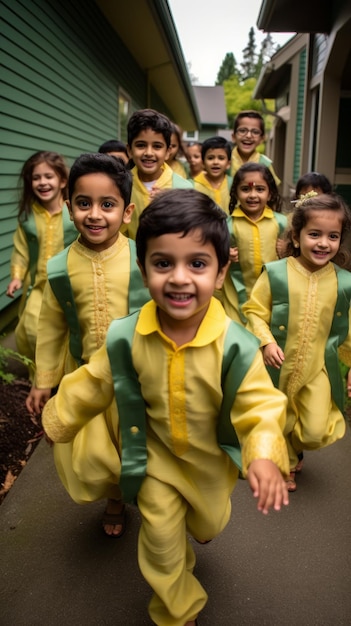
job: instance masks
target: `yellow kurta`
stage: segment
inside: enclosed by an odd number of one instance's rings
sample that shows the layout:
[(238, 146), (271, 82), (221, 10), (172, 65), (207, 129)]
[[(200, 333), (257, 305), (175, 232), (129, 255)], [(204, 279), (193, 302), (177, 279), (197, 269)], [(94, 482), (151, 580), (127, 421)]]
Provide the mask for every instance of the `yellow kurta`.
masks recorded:
[[(263, 264), (278, 259), (276, 248), (277, 240), (279, 237), (279, 227), (274, 217), (274, 213), (267, 205), (260, 218), (256, 221), (251, 220), (243, 211), (239, 206), (235, 208), (232, 215), (233, 230), (239, 253), (239, 261), (247, 296), (249, 298), (253, 287), (261, 272)], [(222, 289), (222, 296), (221, 300), (227, 315), (236, 321), (243, 323), (240, 317), (238, 296), (228, 270)]]
[(230, 190), (232, 181), (232, 177), (225, 176), (219, 188), (214, 188), (209, 181), (206, 176), (206, 172), (202, 172), (193, 179), (195, 189), (207, 195), (219, 206), (229, 215)]
[(279, 178), (275, 172), (273, 167), (272, 162), (267, 156), (262, 154), (256, 150), (251, 154), (247, 161), (244, 161), (240, 155), (237, 147), (235, 147), (232, 152), (231, 161), (231, 166), (230, 173), (233, 177), (243, 164), (247, 162), (258, 163), (264, 164), (269, 163), (268, 168), (272, 174), (276, 184), (278, 187), (281, 182)]
[[(334, 267), (331, 263), (319, 270), (312, 273), (307, 270), (293, 257), (288, 257), (287, 264), (289, 299), (289, 317), (285, 350), (285, 359), (281, 369), (279, 387), (288, 397), (287, 421), (284, 433), (287, 439), (291, 469), (297, 465), (297, 454), (304, 449), (317, 449), (331, 444), (345, 434), (345, 421), (331, 396), (331, 388), (324, 360), (325, 349), (333, 318), (337, 295), (337, 280)], [(251, 298), (244, 307), (244, 312), (248, 319), (248, 328), (259, 337), (262, 346), (276, 341), (270, 330), (271, 308), (271, 290), (267, 272), (263, 272), (252, 291)], [(340, 356), (349, 367), (351, 366), (351, 315), (348, 336), (340, 348)]]
[[(128, 300), (130, 276), (130, 255), (128, 239), (120, 234), (115, 244), (101, 253), (87, 248), (77, 241), (72, 244), (68, 254), (67, 265), (81, 330), (83, 361), (88, 362), (90, 358), (103, 343), (111, 320), (129, 314)], [(72, 442), (54, 446), (55, 463), (62, 481), (72, 498), (79, 503), (105, 496), (119, 497), (119, 489), (113, 486), (115, 464), (119, 465), (119, 457), (110, 435), (113, 431), (112, 423), (116, 424), (116, 418), (113, 414), (115, 408), (114, 404), (86, 425)], [(41, 388), (51, 388), (59, 384), (63, 375), (76, 369), (76, 362), (67, 350), (69, 330), (65, 316), (48, 282), (44, 291), (42, 307), (38, 327), (38, 338), (36, 354), (36, 387)], [(112, 480), (111, 488), (106, 492), (106, 483)], [(95, 448), (95, 438), (99, 439), (99, 448)]]
[[(133, 364), (138, 374), (147, 414), (147, 472), (137, 499), (143, 521), (139, 541), (139, 561), (143, 574), (156, 593), (150, 606), (150, 614), (155, 623), (173, 626), (182, 626), (203, 608), (208, 596), (192, 574), (195, 558), (190, 544), (186, 539), (186, 529), (198, 539), (210, 539), (223, 529), (230, 517), (230, 495), (237, 479), (238, 470), (217, 443), (216, 427), (222, 396), (220, 375), (222, 363), (224, 336), (229, 321), (219, 303), (214, 298), (194, 340), (180, 347), (162, 333), (158, 322), (156, 306), (152, 301), (143, 307), (137, 324), (132, 351)], [(285, 475), (288, 470), (288, 460), (282, 431), (285, 423), (285, 397), (272, 387), (259, 350), (239, 389), (230, 415), (242, 446), (244, 473), (252, 460), (259, 458), (273, 459)], [(104, 411), (111, 401), (114, 393), (110, 366), (105, 345), (91, 359), (89, 364), (63, 379), (57, 396), (49, 401), (43, 412), (44, 429), (54, 441), (69, 441), (98, 412)], [(116, 482), (119, 478), (120, 466), (115, 465)], [(96, 446), (102, 445), (96, 437)]]
[[(31, 289), (29, 296), (27, 298), (27, 291), (30, 284), (30, 260), (27, 239), (22, 227), (19, 223), (14, 235), (14, 247), (11, 259), (11, 279), (17, 278), (23, 281), (23, 294), (20, 301), (19, 314), (20, 319), (15, 331), (17, 348), (20, 353), (26, 355), (34, 361), (35, 355), (35, 347), (37, 336), (37, 327), (43, 292), (47, 277), (46, 266), (48, 260), (64, 248), (64, 236), (62, 220), (62, 211), (53, 215), (35, 201), (32, 206), (38, 241), (38, 259), (34, 284)], [(62, 210), (67, 211), (65, 203)]]
[[(131, 221), (128, 225), (122, 226), (121, 231), (129, 237), (135, 240), (140, 216), (142, 212), (150, 202), (152, 198), (149, 191), (140, 179), (138, 175), (138, 171), (136, 166), (131, 170), (133, 179), (131, 202), (135, 204), (135, 208), (132, 215)], [(170, 189), (174, 187), (179, 188), (192, 188), (192, 184), (187, 180), (177, 175), (165, 162), (162, 166), (162, 174), (155, 182), (155, 186), (160, 190)]]
[(183, 178), (187, 178), (187, 173), (185, 167), (182, 162), (178, 159), (174, 159), (169, 163), (167, 163), (172, 170), (177, 174)]

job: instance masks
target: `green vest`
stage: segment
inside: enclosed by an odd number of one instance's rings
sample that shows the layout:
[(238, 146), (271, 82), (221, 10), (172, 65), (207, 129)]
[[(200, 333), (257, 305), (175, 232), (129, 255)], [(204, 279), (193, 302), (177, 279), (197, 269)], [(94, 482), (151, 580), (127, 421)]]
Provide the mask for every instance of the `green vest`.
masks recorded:
[(187, 189), (192, 187), (191, 183), (188, 179), (184, 179), (183, 177), (178, 174), (174, 172), (172, 172), (172, 188), (179, 189)]
[[(113, 321), (108, 331), (106, 340), (119, 416), (119, 424), (122, 442), (120, 489), (126, 502), (134, 501), (146, 472), (147, 460), (146, 429), (146, 413), (137, 373), (134, 368), (132, 358), (132, 344), (139, 313), (135, 312), (129, 316)], [(221, 381), (223, 392), (223, 398), (218, 420), (217, 435), (219, 445), (230, 457), (233, 462), (241, 469), (241, 448), (235, 431), (230, 420), (230, 412), (233, 405), (236, 393), (259, 348), (259, 340), (238, 324), (232, 321), (229, 326), (225, 337)]]
[[(37, 270), (37, 265), (39, 254), (39, 246), (36, 226), (34, 214), (32, 212), (28, 217), (28, 218), (20, 223), (26, 237), (29, 253), (29, 268), (31, 280), (30, 284), (30, 288), (33, 287)], [(78, 234), (73, 222), (72, 222), (67, 208), (65, 204), (62, 211), (62, 221), (64, 241), (64, 247), (66, 247), (70, 244), (77, 238)]]
[[(344, 406), (344, 388), (340, 370), (337, 350), (347, 337), (349, 329), (349, 313), (351, 297), (351, 273), (333, 264), (336, 272), (338, 288), (337, 298), (330, 332), (325, 351), (325, 362), (332, 389), (332, 395), (338, 407), (342, 413)], [(287, 267), (287, 258), (269, 263), (264, 266), (267, 272), (270, 284), (272, 296), (272, 311), (270, 329), (278, 345), (284, 351), (287, 335), (289, 315), (289, 297)], [(275, 386), (279, 387), (280, 370), (268, 366), (267, 368)]]
[[(240, 316), (244, 324), (247, 321), (240, 309), (247, 300), (247, 294), (240, 264), (240, 261), (230, 264), (229, 269), (229, 274), (233, 285), (238, 295), (239, 309)], [(279, 232), (279, 236), (281, 236), (286, 228), (287, 224), (287, 220), (286, 216), (278, 212), (274, 212), (274, 218), (278, 226)], [(230, 247), (237, 247), (237, 243), (234, 232), (233, 223), (233, 217), (229, 216), (227, 219), (227, 223), (231, 239)]]
[[(69, 329), (70, 336), (69, 341), (70, 351), (78, 366), (83, 365), (81, 331), (72, 289), (67, 267), (67, 260), (70, 246), (53, 257), (49, 260), (47, 265), (48, 279), (53, 292), (61, 307), (64, 313)], [(128, 240), (130, 252), (130, 280), (128, 294), (128, 309), (130, 313), (137, 310), (150, 299), (149, 291), (145, 288), (140, 270), (136, 262), (136, 249), (134, 241)]]

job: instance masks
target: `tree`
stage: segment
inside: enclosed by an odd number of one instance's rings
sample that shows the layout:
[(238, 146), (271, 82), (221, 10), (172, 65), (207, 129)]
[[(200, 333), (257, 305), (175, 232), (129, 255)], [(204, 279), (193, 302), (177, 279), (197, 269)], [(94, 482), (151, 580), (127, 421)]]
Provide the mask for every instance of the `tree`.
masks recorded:
[(216, 81), (215, 85), (223, 85), (223, 82), (233, 76), (238, 76), (238, 70), (236, 60), (233, 53), (231, 51), (230, 53), (226, 53), (225, 57), (218, 72)]
[(256, 67), (256, 77), (258, 78), (260, 73), (263, 66), (268, 63), (273, 55), (277, 51), (277, 46), (274, 42), (270, 33), (267, 33), (266, 37), (262, 40), (260, 52), (258, 56)]
[(254, 29), (255, 28), (251, 27), (249, 33), (249, 38), (247, 46), (243, 50), (243, 60), (241, 64), (242, 71), (241, 72), (243, 81), (248, 79), (256, 76), (257, 66), (257, 62), (256, 45)]

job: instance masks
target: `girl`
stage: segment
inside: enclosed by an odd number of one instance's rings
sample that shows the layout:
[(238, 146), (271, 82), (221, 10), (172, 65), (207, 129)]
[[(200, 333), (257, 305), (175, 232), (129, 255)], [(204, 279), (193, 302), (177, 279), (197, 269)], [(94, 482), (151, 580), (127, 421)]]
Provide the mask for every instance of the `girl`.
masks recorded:
[(297, 201), (300, 197), (309, 193), (314, 192), (319, 195), (322, 194), (332, 194), (332, 186), (330, 182), (326, 176), (322, 174), (315, 172), (309, 172), (299, 178), (297, 182), (295, 191), (296, 199)]
[[(350, 368), (351, 364), (350, 303), (351, 295), (351, 274), (330, 261), (333, 260), (344, 264), (341, 245), (351, 225), (350, 212), (340, 197), (324, 194), (297, 202), (292, 219), (292, 228), (289, 232), (288, 257), (267, 265), (254, 287), (250, 299), (244, 307), (249, 329), (260, 338), (265, 363), (276, 386), (288, 396), (287, 420), (284, 432), (288, 447), (290, 463), (289, 491), (296, 491), (295, 474), (302, 468), (302, 451), (317, 449), (331, 444), (345, 434), (345, 423), (342, 412), (343, 402), (343, 388), (337, 356)], [(348, 370), (347, 380), (348, 394), (351, 397), (351, 376)]]
[(171, 139), (169, 150), (169, 154), (168, 158), (166, 162), (171, 169), (176, 173), (184, 178), (187, 178), (186, 170), (182, 163), (177, 157), (181, 156), (185, 157), (184, 152), (182, 145), (181, 136), (181, 131), (179, 127), (175, 124), (171, 123), (172, 130)]
[(202, 144), (198, 142), (189, 142), (186, 147), (186, 157), (189, 167), (188, 178), (192, 179), (203, 171), (202, 152)]
[(245, 323), (241, 308), (249, 297), (253, 286), (261, 272), (264, 263), (278, 259), (277, 247), (279, 238), (287, 226), (287, 218), (280, 213), (281, 200), (273, 176), (266, 166), (255, 163), (246, 163), (236, 173), (231, 187), (228, 224), (232, 239), (230, 254), (230, 264), (222, 290), (221, 297), (223, 305), (228, 316), (238, 322)]
[(49, 258), (56, 254), (76, 238), (77, 232), (71, 221), (65, 203), (68, 172), (67, 167), (62, 156), (55, 152), (40, 151), (34, 154), (24, 163), (20, 176), (22, 187), (18, 217), (18, 226), (14, 236), (14, 247), (11, 259), (11, 281), (8, 286), (6, 295), (12, 299), (16, 291), (23, 288), (23, 292), (19, 307), (19, 322), (15, 331), (17, 350), (34, 361), (38, 319), (42, 300), (42, 295), (47, 276), (46, 265)]

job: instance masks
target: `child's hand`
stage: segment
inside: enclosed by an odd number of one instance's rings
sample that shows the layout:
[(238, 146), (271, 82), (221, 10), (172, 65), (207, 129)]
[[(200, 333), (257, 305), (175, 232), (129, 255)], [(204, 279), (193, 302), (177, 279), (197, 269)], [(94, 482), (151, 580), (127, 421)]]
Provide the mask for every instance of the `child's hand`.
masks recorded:
[(154, 185), (151, 190), (149, 196), (150, 196), (150, 200), (153, 200), (158, 193), (160, 193), (161, 189), (155, 185)]
[(281, 258), (285, 256), (286, 254), (288, 244), (288, 240), (278, 239), (276, 243), (276, 251), (279, 258)]
[(281, 509), (281, 505), (289, 505), (289, 499), (287, 485), (278, 467), (271, 461), (267, 459), (255, 459), (250, 465), (248, 469), (247, 476), (254, 497), (258, 498), (257, 509), (267, 515), (269, 510), (272, 506), (277, 511)]
[(230, 247), (229, 258), (231, 262), (238, 262), (239, 260), (239, 256), (238, 247)]
[(14, 296), (14, 293), (22, 287), (22, 281), (19, 279), (13, 279), (9, 284), (7, 288), (6, 295), (11, 298), (15, 297)]
[(350, 399), (351, 395), (351, 368), (348, 372), (347, 377), (347, 395)]
[(266, 366), (268, 365), (273, 367), (277, 369), (281, 369), (280, 368), (285, 359), (284, 354), (280, 347), (275, 343), (270, 343), (262, 348), (264, 362)]
[(39, 389), (34, 386), (32, 386), (31, 390), (28, 395), (26, 399), (26, 407), (28, 411), (31, 415), (37, 415), (41, 413), (43, 408), (50, 397), (51, 393), (51, 388), (45, 389)]

